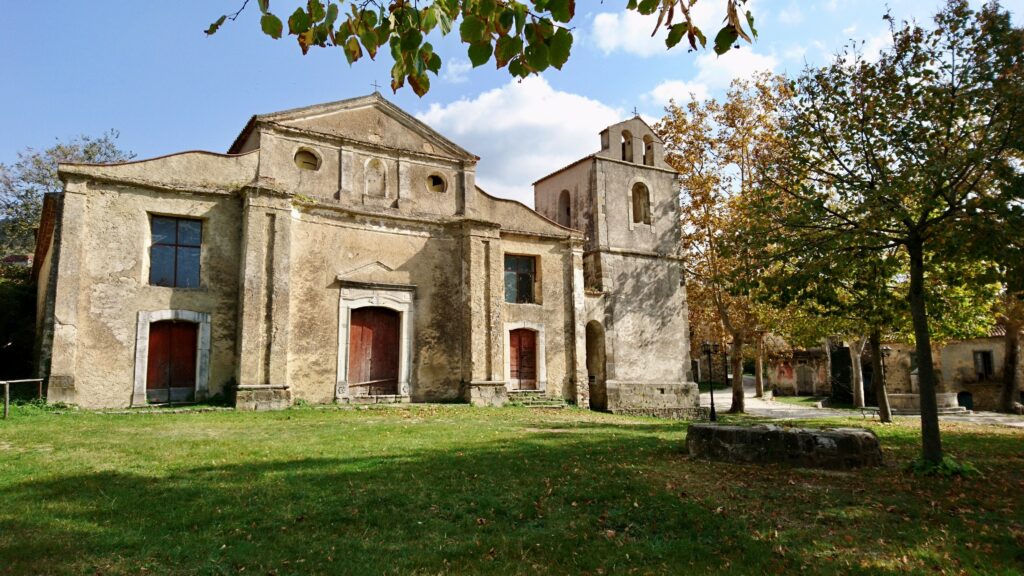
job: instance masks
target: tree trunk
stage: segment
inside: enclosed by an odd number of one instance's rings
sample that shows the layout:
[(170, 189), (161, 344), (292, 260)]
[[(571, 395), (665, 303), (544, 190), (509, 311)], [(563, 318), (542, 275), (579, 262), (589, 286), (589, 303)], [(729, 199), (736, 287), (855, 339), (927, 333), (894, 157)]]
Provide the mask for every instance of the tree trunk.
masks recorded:
[(1017, 388), (1016, 376), (1019, 361), (1020, 343), (1020, 335), (1021, 325), (1015, 322), (1006, 322), (1006, 333), (1004, 339), (1005, 347), (1002, 388), (1000, 398), (1000, 411), (1007, 413), (1013, 413)]
[(733, 379), (732, 384), (732, 403), (729, 413), (744, 413), (745, 407), (742, 366), (742, 348), (744, 340), (741, 332), (734, 333), (731, 346)]
[[(831, 347), (830, 338), (827, 337), (823, 339), (823, 347), (825, 354), (825, 382), (821, 383), (823, 385), (827, 383), (831, 394), (832, 374), (832, 368)], [(819, 392), (816, 385), (812, 390), (813, 395), (818, 396)]]
[(908, 298), (916, 344), (921, 420), (922, 444), (922, 456), (924, 460), (936, 464), (940, 463), (943, 455), (939, 425), (936, 393), (937, 385), (930, 344), (930, 338), (924, 291), (923, 245), (920, 239), (912, 238), (907, 247), (910, 263), (910, 286)]
[(764, 334), (759, 332), (755, 339), (755, 362), (754, 371), (755, 397), (760, 398), (764, 398), (763, 364), (763, 346)]
[(865, 407), (865, 396), (863, 380), (862, 354), (866, 343), (866, 338), (862, 336), (851, 342), (850, 350), (851, 356), (852, 382), (852, 391), (854, 407), (859, 408)]
[(892, 423), (892, 415), (886, 388), (886, 378), (883, 367), (880, 330), (875, 329), (870, 334), (869, 339), (872, 361), (873, 386), (874, 386), (879, 409), (879, 417), (881, 422), (886, 423)]

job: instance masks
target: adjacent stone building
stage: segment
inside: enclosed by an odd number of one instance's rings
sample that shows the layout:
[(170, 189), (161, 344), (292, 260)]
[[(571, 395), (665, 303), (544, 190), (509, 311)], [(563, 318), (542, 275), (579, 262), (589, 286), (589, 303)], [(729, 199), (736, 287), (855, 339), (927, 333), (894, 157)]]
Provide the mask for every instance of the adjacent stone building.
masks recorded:
[(534, 394), (613, 411), (682, 415), (699, 402), (688, 374), (687, 308), (679, 254), (676, 174), (664, 163), (661, 142), (638, 117), (602, 131), (600, 151), (535, 183), (536, 209), (487, 195), (474, 184), (477, 158), (376, 94), (365, 97), (253, 117), (226, 154), (190, 152), (112, 165), (60, 165), (65, 192), (46, 197), (33, 270), (38, 282), (39, 370), (48, 380), (48, 398), (92, 408), (191, 402), (222, 394), (247, 409), (282, 407), (299, 398), (314, 403), (341, 402), (470, 401), (476, 404), (502, 404), (512, 394)]
[[(989, 336), (934, 344), (932, 357), (937, 379), (937, 399), (940, 409), (954, 410), (959, 407), (977, 410), (998, 410), (1003, 381), (1006, 346), (1003, 329), (996, 326)], [(852, 378), (850, 347), (839, 341), (834, 341), (830, 355), (821, 348), (807, 350), (793, 349), (790, 355), (773, 358), (766, 373), (769, 386), (782, 394), (823, 395), (839, 396), (840, 391), (849, 397)], [(920, 407), (916, 351), (913, 345), (904, 343), (886, 343), (882, 348), (886, 387), (892, 408), (907, 413), (917, 413)], [(874, 389), (870, 350), (866, 347), (861, 358), (867, 403), (873, 406), (877, 401)], [(1024, 363), (1019, 363), (1016, 378), (1018, 393), (1013, 397), (1017, 401), (1024, 401)]]

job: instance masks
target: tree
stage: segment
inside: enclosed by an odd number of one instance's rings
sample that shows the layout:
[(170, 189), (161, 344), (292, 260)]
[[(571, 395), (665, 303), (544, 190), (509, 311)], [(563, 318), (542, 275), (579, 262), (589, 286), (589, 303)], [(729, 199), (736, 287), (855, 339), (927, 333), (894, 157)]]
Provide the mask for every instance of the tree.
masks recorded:
[[(542, 72), (550, 67), (561, 69), (570, 56), (573, 40), (570, 26), (575, 16), (575, 0), (425, 0), (421, 3), (415, 0), (311, 0), (300, 4), (285, 20), (270, 10), (270, 0), (257, 0), (262, 31), (276, 40), (286, 33), (295, 37), (303, 55), (312, 47), (341, 47), (350, 65), (368, 54), (372, 60), (385, 46), (392, 56), (391, 87), (395, 92), (407, 82), (418, 96), (424, 96), (430, 89), (429, 72), (437, 75), (443, 62), (426, 37), (436, 30), (444, 37), (457, 28), (461, 42), (468, 46), (468, 58), (475, 67), (493, 60), (498, 69), (505, 68), (512, 77), (522, 78)], [(656, 17), (652, 35), (662, 28), (667, 29), (666, 48), (673, 48), (685, 38), (692, 51), (707, 44), (705, 35), (692, 19), (691, 12), (696, 0), (627, 0), (627, 10)], [(717, 32), (713, 45), (716, 53), (722, 54), (734, 47), (739, 38), (751, 43), (757, 35), (752, 12), (742, 10), (747, 0), (725, 0), (724, 26)], [(250, 1), (244, 0), (237, 13), (221, 15), (206, 31), (207, 35), (215, 34), (226, 21), (237, 19)]]
[(654, 128), (665, 144), (667, 162), (680, 173), (683, 195), (682, 237), (688, 275), (688, 297), (691, 308), (710, 310), (729, 336), (733, 367), (732, 412), (744, 412), (744, 395), (742, 376), (743, 346), (754, 341), (764, 332), (763, 313), (755, 295), (758, 288), (761, 256), (756, 249), (759, 245), (748, 233), (752, 199), (759, 194), (760, 173), (776, 158), (782, 145), (775, 118), (780, 103), (789, 96), (781, 77), (760, 74), (752, 81), (734, 80), (723, 103), (711, 99), (701, 103), (693, 100), (684, 109), (672, 101), (666, 110), (668, 115)]
[(906, 255), (907, 299), (918, 360), (921, 407), (923, 460), (936, 464), (942, 457), (936, 398), (936, 376), (932, 358), (929, 277), (935, 270), (928, 254), (952, 254), (944, 245), (966, 244), (987, 214), (976, 209), (989, 204), (996, 212), (1010, 207), (999, 191), (1013, 161), (1013, 138), (1024, 126), (1022, 90), (1024, 83), (1024, 35), (1010, 24), (1010, 16), (993, 1), (974, 13), (965, 0), (950, 0), (935, 17), (935, 29), (928, 30), (915, 23), (892, 24), (893, 46), (872, 62), (854, 49), (822, 69), (807, 69), (795, 83), (797, 97), (786, 107), (783, 124), (789, 149), (773, 176), (775, 196), (787, 198), (785, 221), (809, 243), (824, 242), (834, 247), (833, 255), (897, 250)]
[(115, 142), (119, 134), (112, 130), (97, 137), (81, 136), (40, 151), (28, 148), (18, 153), (17, 161), (10, 165), (0, 164), (0, 255), (21, 254), (33, 251), (35, 242), (35, 229), (38, 225), (44, 194), (52, 192), (59, 192), (64, 188), (57, 175), (57, 164), (61, 162), (82, 163), (105, 163), (123, 161), (134, 157), (134, 153), (122, 151)]
[[(987, 206), (980, 207), (979, 211), (989, 212), (988, 217), (984, 221), (985, 227), (979, 230), (968, 245), (961, 247), (980, 260), (987, 259), (992, 264), (999, 287), (998, 301), (994, 306), (997, 324), (1003, 329), (1005, 347), (1002, 385), (999, 404), (1000, 411), (1010, 413), (1015, 412), (1018, 373), (1020, 360), (1020, 338), (1024, 325), (1024, 233), (1024, 204), (1014, 200), (1024, 196), (1024, 174), (1011, 173), (1005, 181), (1004, 192), (1005, 196), (992, 203), (994, 210)], [(1016, 147), (1020, 157), (1024, 157), (1024, 134), (1018, 134)], [(1004, 209), (1004, 205), (1009, 205), (1009, 210)]]

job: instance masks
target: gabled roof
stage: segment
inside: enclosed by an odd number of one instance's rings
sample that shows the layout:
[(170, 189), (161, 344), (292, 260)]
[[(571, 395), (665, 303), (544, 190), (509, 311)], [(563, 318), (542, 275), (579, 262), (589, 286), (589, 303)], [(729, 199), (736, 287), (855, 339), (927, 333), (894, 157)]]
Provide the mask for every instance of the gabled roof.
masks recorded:
[[(405, 127), (459, 159), (474, 162), (478, 161), (479, 157), (467, 151), (386, 99), (378, 91), (369, 95), (297, 108), (267, 114), (253, 115), (229, 148), (229, 153), (236, 153), (257, 124), (261, 122), (276, 123), (283, 123), (369, 107), (373, 107), (400, 123)], [(305, 127), (315, 132), (315, 128)]]

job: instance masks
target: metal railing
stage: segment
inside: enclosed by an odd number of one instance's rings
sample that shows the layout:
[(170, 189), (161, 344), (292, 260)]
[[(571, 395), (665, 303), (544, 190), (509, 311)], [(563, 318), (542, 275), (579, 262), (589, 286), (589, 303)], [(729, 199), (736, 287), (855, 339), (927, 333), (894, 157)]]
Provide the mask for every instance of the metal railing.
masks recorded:
[(43, 387), (44, 379), (18, 379), (20, 380), (0, 381), (4, 391), (3, 412), (3, 419), (8, 419), (10, 407), (10, 384), (18, 384), (37, 383), (38, 387), (38, 398), (43, 399)]

